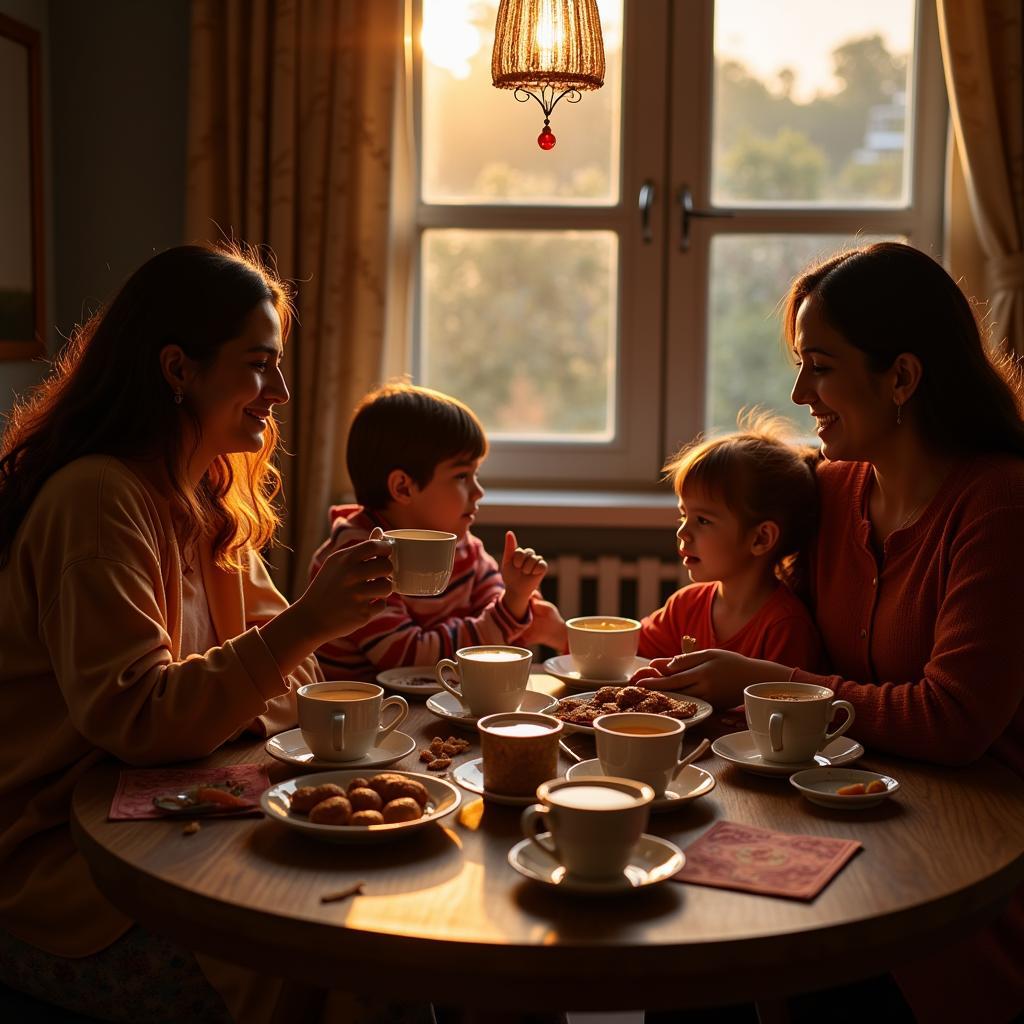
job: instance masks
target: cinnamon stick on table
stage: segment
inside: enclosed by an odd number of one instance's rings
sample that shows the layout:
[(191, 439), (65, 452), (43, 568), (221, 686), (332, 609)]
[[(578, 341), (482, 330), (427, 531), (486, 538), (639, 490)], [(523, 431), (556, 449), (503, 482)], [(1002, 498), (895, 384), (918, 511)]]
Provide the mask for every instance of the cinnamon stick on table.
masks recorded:
[(320, 903), (327, 903), (339, 901), (350, 897), (356, 895), (362, 894), (366, 883), (364, 881), (360, 881), (338, 892), (323, 894), (320, 899)]

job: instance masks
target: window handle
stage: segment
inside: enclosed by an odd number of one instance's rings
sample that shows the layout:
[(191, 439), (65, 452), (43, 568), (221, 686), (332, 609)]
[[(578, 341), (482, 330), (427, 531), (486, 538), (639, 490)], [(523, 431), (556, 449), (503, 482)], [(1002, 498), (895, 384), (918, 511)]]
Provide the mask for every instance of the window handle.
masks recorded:
[(681, 218), (680, 225), (679, 250), (683, 252), (689, 251), (690, 243), (691, 220), (695, 218), (731, 218), (735, 215), (730, 212), (718, 211), (711, 209), (698, 209), (694, 207), (692, 191), (685, 183), (679, 190), (677, 197), (680, 207)]
[(651, 223), (651, 212), (655, 197), (655, 187), (653, 182), (648, 179), (640, 187), (638, 198), (638, 204), (640, 215), (642, 238), (643, 244), (650, 244), (653, 239), (653, 231)]

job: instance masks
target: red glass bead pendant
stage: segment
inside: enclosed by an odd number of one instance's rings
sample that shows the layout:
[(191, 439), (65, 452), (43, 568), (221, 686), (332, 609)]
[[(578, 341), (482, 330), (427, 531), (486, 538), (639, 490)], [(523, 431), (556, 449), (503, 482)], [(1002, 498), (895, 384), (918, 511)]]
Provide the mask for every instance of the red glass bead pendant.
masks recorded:
[(537, 139), (538, 146), (545, 151), (551, 150), (556, 145), (556, 137), (546, 122), (544, 127)]

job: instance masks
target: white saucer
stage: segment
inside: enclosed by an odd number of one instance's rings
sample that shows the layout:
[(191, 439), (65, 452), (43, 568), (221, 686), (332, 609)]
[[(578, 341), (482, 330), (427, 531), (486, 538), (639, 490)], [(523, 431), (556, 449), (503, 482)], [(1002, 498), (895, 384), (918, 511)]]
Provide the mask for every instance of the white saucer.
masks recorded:
[[(836, 768), (815, 768), (797, 772), (790, 776), (790, 783), (811, 802), (821, 806), (846, 810), (860, 810), (875, 806), (885, 800), (899, 789), (899, 783), (895, 778), (864, 770)], [(867, 783), (878, 780), (887, 786), (885, 792), (857, 795), (838, 795), (836, 789), (855, 783)]]
[[(680, 719), (688, 729), (703, 721), (713, 713), (713, 706), (697, 697), (678, 691), (653, 691), (662, 693), (677, 700), (690, 702), (697, 705), (697, 710), (693, 716), (687, 719)], [(578, 732), (594, 736), (595, 731), (592, 726), (574, 724), (567, 722), (563, 722), (563, 728), (565, 732)], [(564, 699), (586, 701), (590, 700), (596, 695), (597, 690), (575, 693)]]
[(596, 679), (585, 677), (575, 668), (575, 662), (572, 655), (560, 655), (548, 659), (543, 663), (543, 667), (547, 673), (564, 682), (569, 686), (598, 688), (605, 685), (626, 685), (634, 673), (640, 669), (650, 664), (649, 659), (634, 656), (627, 672), (617, 679)]
[(331, 761), (315, 757), (304, 740), (300, 729), (296, 728), (269, 738), (265, 744), (266, 751), (273, 757), (284, 762), (306, 768), (321, 769), (354, 769), (373, 768), (392, 764), (416, 750), (416, 739), (397, 730), (389, 734), (382, 743), (360, 758), (349, 761)]
[[(455, 726), (468, 729), (474, 729), (479, 716), (472, 715), (463, 706), (460, 701), (447, 691), (443, 691), (428, 698), (426, 706), (433, 714)], [(546, 693), (534, 690), (527, 689), (517, 710), (541, 713), (548, 712), (557, 706), (558, 700)]]
[(493, 793), (484, 789), (482, 758), (478, 757), (460, 764), (450, 771), (450, 778), (464, 789), (483, 797), (489, 802), (512, 806), (525, 806), (536, 802), (536, 793), (528, 796), (517, 796)]
[[(564, 866), (556, 864), (551, 857), (545, 855), (530, 839), (524, 839), (510, 849), (507, 862), (520, 874), (532, 880), (566, 891), (600, 894), (618, 893), (663, 882), (681, 870), (685, 862), (684, 853), (673, 844), (659, 837), (644, 833), (631, 854), (629, 863), (620, 876), (605, 880), (580, 879), (568, 874)], [(549, 838), (551, 833), (542, 833), (541, 838)]]
[(377, 674), (376, 679), (380, 685), (404, 695), (423, 698), (439, 692), (443, 689), (436, 681), (433, 666), (407, 666), (384, 670)]
[(463, 797), (457, 787), (442, 779), (415, 772), (395, 772), (394, 774), (416, 780), (427, 788), (429, 799), (422, 816), (412, 821), (368, 826), (344, 826), (312, 823), (305, 814), (292, 813), (289, 808), (290, 798), (297, 788), (334, 783), (344, 788), (362, 773), (354, 769), (314, 775), (300, 776), (271, 786), (262, 793), (260, 803), (265, 814), (272, 821), (316, 838), (336, 843), (356, 843), (377, 842), (398, 838), (448, 815), (459, 807)]
[[(716, 780), (709, 772), (692, 764), (686, 766), (667, 788), (663, 796), (655, 798), (651, 805), (652, 811), (664, 811), (678, 808), (690, 801), (706, 795), (715, 788)], [(601, 768), (599, 760), (595, 758), (575, 764), (566, 771), (566, 779), (572, 779), (591, 776), (602, 776), (607, 774)]]
[(756, 774), (770, 776), (789, 776), (798, 771), (811, 768), (840, 766), (855, 762), (865, 753), (861, 744), (845, 736), (840, 737), (830, 742), (811, 760), (806, 762), (787, 764), (766, 761), (757, 750), (750, 732), (744, 731), (721, 736), (712, 743), (712, 751), (724, 760)]

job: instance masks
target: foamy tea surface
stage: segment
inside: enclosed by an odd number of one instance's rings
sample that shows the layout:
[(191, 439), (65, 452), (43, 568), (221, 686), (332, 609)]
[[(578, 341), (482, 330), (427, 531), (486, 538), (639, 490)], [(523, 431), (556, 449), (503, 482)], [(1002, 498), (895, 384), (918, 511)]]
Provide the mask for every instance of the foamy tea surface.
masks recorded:
[(505, 724), (492, 725), (487, 726), (488, 731), (496, 735), (516, 737), (535, 737), (550, 734), (554, 728), (530, 722), (512, 722)]
[(567, 808), (601, 810), (622, 809), (633, 806), (636, 802), (635, 798), (624, 792), (612, 788), (592, 785), (562, 787), (552, 792), (548, 798), (551, 802)]
[(523, 656), (517, 653), (508, 651), (496, 651), (479, 651), (462, 655), (465, 660), (489, 662), (506, 662), (519, 661)]

